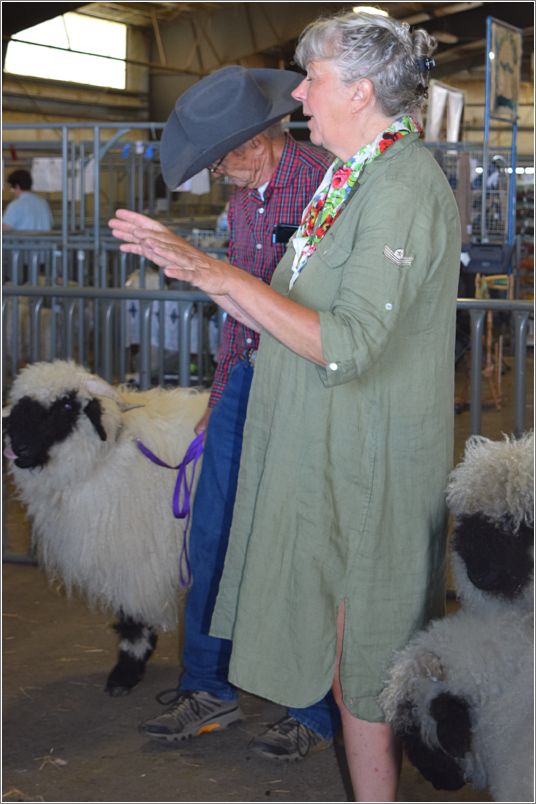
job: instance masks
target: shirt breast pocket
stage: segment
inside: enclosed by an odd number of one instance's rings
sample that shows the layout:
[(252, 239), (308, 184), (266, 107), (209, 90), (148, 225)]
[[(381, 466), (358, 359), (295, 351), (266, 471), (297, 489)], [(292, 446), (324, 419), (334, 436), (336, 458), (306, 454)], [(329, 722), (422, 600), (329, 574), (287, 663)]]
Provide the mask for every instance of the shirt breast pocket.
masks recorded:
[(336, 241), (330, 231), (326, 235), (317, 246), (318, 256), (328, 269), (339, 269), (346, 263), (351, 253), (351, 249), (347, 243)]

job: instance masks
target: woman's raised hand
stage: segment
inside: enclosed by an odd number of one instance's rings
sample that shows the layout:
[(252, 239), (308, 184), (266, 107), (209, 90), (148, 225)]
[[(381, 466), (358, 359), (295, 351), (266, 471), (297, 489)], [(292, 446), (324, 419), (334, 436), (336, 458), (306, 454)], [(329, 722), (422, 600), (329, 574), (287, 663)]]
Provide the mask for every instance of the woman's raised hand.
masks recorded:
[(115, 217), (109, 220), (108, 225), (111, 230), (112, 235), (119, 240), (124, 241), (120, 248), (122, 251), (145, 256), (141, 244), (144, 239), (151, 235), (157, 234), (161, 238), (168, 238), (172, 239), (176, 237), (165, 225), (143, 214), (125, 209), (117, 209)]
[(228, 280), (234, 269), (226, 263), (212, 258), (192, 246), (185, 240), (172, 232), (164, 225), (143, 214), (120, 208), (108, 224), (114, 237), (123, 241), (119, 249), (124, 252), (133, 253), (148, 259), (163, 269), (167, 276), (188, 282), (209, 294), (220, 295), (228, 293)]

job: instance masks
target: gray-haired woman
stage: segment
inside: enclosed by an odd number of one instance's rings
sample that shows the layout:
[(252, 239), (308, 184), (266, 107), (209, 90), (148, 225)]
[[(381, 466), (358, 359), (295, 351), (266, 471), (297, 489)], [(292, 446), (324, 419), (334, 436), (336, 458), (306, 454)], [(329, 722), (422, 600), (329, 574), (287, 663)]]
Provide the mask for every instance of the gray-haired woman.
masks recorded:
[(203, 255), (175, 237), (162, 238), (136, 225), (139, 219), (122, 210), (116, 234), (129, 242), (121, 248), (153, 258), (171, 276), (192, 281), (232, 314), (262, 332), (248, 412), (232, 532), (212, 627), (213, 634), (234, 640), (229, 679), (240, 687), (285, 705), (306, 706), (318, 700), (332, 687), (342, 714), (345, 746), (357, 801), (395, 801), (400, 754), (377, 701), (391, 657), (431, 617), (441, 614), (444, 598), (446, 513), (443, 493), (452, 461), (455, 306), (461, 243), (457, 206), (445, 177), (420, 140), (420, 126), (413, 116), (423, 102), (434, 43), (427, 34), (381, 16), (349, 13), (311, 24), (301, 37), (296, 56), (308, 74), (292, 95), (302, 102), (313, 141), (337, 156), (303, 215), (302, 222), (269, 287), (239, 269)]

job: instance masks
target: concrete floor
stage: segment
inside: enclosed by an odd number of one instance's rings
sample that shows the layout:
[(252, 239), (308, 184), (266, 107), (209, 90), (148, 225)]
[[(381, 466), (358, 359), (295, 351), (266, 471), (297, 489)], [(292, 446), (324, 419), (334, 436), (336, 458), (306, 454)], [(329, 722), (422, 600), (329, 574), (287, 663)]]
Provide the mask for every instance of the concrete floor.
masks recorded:
[[(292, 765), (268, 762), (249, 751), (249, 740), (284, 713), (281, 707), (243, 693), (240, 701), (247, 719), (223, 732), (168, 746), (148, 741), (137, 731), (137, 724), (159, 712), (155, 694), (176, 684), (180, 635), (163, 635), (144, 679), (129, 697), (111, 698), (102, 692), (106, 676), (115, 659), (115, 636), (105, 615), (93, 613), (78, 599), (67, 600), (59, 589), (51, 588), (39, 567), (8, 563), (3, 565), (3, 801), (92, 802), (283, 802), (350, 802), (352, 798), (341, 744)], [(458, 792), (435, 791), (406, 761), (402, 770), (399, 801), (430, 802), (491, 801), (490, 796), (467, 785)], [(503, 410), (487, 409), (483, 415), (483, 434), (496, 439), (513, 428), (510, 381), (511, 371), (504, 376)], [(11, 549), (20, 552), (26, 549), (29, 524), (8, 489), (5, 500), (4, 523)], [(469, 412), (456, 416), (456, 459), (460, 459), (469, 429)], [(533, 414), (531, 362), (527, 424), (532, 426)]]

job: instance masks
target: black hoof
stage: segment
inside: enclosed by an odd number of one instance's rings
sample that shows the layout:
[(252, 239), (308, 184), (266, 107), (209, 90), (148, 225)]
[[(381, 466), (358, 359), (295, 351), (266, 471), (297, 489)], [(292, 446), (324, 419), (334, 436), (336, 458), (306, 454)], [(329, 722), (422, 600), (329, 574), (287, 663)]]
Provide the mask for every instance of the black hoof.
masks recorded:
[(120, 685), (115, 686), (107, 684), (105, 688), (105, 692), (109, 694), (110, 696), (115, 697), (120, 697), (128, 695), (133, 687), (129, 687), (119, 686)]
[(145, 669), (145, 663), (134, 660), (122, 653), (120, 661), (113, 669), (109, 675), (106, 684), (105, 691), (112, 696), (117, 697), (129, 694), (132, 689), (140, 682), (143, 677)]

